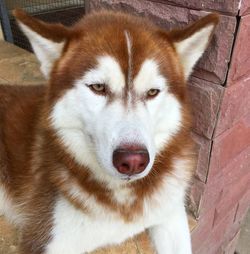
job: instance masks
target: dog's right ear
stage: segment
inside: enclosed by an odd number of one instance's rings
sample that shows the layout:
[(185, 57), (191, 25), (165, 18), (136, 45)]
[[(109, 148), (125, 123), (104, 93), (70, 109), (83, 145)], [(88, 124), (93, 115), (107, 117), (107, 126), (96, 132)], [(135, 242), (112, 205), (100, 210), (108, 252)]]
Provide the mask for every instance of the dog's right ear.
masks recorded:
[(219, 17), (217, 13), (212, 13), (202, 18), (191, 25), (183, 29), (172, 30), (168, 34), (171, 39), (178, 54), (180, 59), (183, 66), (184, 74), (186, 80), (190, 75), (194, 66), (199, 59), (202, 55), (207, 47), (212, 37), (213, 31), (214, 33), (215, 28), (219, 21)]
[(42, 21), (30, 16), (25, 12), (19, 9), (13, 10), (13, 14), (16, 18), (18, 22), (20, 27), (29, 40), (36, 55), (41, 64), (41, 70), (47, 79), (48, 78), (54, 63), (60, 56), (66, 41), (70, 34), (70, 30), (66, 27), (61, 24), (50, 24)]

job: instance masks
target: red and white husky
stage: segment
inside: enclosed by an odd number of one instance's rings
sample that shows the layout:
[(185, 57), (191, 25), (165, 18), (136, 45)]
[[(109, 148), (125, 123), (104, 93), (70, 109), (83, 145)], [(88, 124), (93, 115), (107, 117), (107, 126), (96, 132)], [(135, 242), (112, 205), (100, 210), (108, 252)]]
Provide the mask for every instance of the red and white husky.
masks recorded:
[(185, 29), (167, 32), (143, 19), (120, 13), (106, 12), (95, 13), (87, 16), (72, 27), (66, 27), (60, 24), (48, 24), (29, 16), (21, 10), (17, 10), (15, 14), (23, 31), (29, 39), (36, 54), (41, 63), (41, 69), (48, 80), (48, 85), (34, 87), (0, 86), (0, 211), (19, 228), (20, 234), (20, 254), (80, 254), (87, 253), (106, 245), (117, 244), (147, 229), (158, 254), (191, 254), (190, 236), (184, 203), (186, 190), (192, 175), (194, 165), (193, 146), (190, 137), (190, 119), (186, 91), (186, 82), (195, 64), (206, 48), (219, 18), (214, 14), (210, 14)]

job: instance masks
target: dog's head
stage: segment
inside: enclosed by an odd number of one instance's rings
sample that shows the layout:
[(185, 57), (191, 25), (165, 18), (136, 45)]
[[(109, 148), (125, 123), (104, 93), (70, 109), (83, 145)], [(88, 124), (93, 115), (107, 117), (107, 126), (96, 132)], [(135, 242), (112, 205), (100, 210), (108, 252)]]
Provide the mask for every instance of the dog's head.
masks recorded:
[(67, 150), (80, 164), (84, 165), (101, 177), (108, 175), (118, 179), (130, 179), (134, 180), (146, 176), (150, 171), (154, 162), (156, 155), (166, 149), (170, 140), (176, 136), (184, 123), (184, 113), (186, 91), (185, 82), (189, 76), (194, 65), (206, 49), (218, 19), (217, 14), (211, 14), (198, 21), (185, 29), (166, 32), (143, 19), (120, 13), (108, 12), (95, 13), (87, 16), (72, 27), (66, 27), (60, 24), (48, 24), (33, 18), (18, 9), (15, 13), (22, 29), (29, 39), (36, 55), (41, 63), (41, 70), (49, 81), (48, 102), (51, 106), (49, 116), (51, 125)]

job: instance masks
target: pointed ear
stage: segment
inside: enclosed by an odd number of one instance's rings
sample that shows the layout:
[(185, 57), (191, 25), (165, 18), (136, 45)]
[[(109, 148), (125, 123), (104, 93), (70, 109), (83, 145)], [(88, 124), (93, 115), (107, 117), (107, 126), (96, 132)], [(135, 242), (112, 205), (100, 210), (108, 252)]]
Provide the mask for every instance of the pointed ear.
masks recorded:
[(199, 20), (190, 26), (186, 28), (178, 30), (174, 30), (169, 33), (170, 38), (173, 42), (177, 52), (179, 55), (181, 62), (183, 66), (185, 78), (187, 79), (191, 73), (194, 66), (206, 49), (210, 41), (215, 28), (219, 21), (219, 15), (215, 14), (210, 14)]
[(65, 42), (70, 34), (70, 30), (61, 24), (49, 24), (30, 16), (26, 13), (19, 9), (13, 10), (13, 14), (16, 18), (18, 22), (20, 27), (29, 40), (36, 55), (41, 64), (41, 70), (47, 79), (48, 78), (54, 63), (60, 56), (62, 52)]

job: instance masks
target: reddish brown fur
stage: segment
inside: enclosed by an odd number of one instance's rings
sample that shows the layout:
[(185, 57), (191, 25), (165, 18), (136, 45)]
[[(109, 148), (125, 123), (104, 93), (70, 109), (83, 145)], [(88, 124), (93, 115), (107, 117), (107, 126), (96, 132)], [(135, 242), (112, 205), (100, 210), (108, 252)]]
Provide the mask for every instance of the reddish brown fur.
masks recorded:
[(64, 38), (69, 38), (71, 34), (71, 30), (59, 23), (49, 24), (37, 19), (27, 15), (24, 11), (20, 9), (17, 9), (13, 11), (13, 15), (24, 24), (41, 35), (45, 38), (52, 40), (55, 42), (61, 42), (66, 39)]
[(198, 30), (210, 24), (214, 24), (214, 30), (219, 21), (219, 15), (215, 13), (213, 13), (208, 15), (191, 25), (183, 29), (179, 29), (173, 30), (168, 33), (172, 41), (177, 42), (178, 42), (185, 39), (189, 37), (193, 34)]
[[(182, 69), (176, 55), (173, 45), (173, 41), (189, 35), (198, 30), (206, 24), (217, 22), (217, 16), (211, 15), (198, 22), (184, 31), (165, 32), (145, 20), (119, 13), (119, 14), (105, 12), (88, 16), (70, 29), (58, 24), (50, 25), (30, 17), (21, 11), (16, 11), (15, 15), (22, 22), (47, 38), (57, 42), (65, 40), (66, 44), (62, 56), (54, 66), (48, 86), (28, 87), (0, 86), (0, 180), (8, 191), (13, 202), (19, 204), (25, 202), (19, 209), (28, 215), (29, 222), (26, 227), (22, 229), (21, 249), (24, 254), (40, 254), (49, 239), (49, 229), (51, 225), (51, 212), (58, 193), (63, 195), (85, 213), (89, 212), (87, 207), (83, 207), (81, 203), (70, 195), (68, 191), (71, 184), (76, 184), (85, 191), (94, 196), (98, 202), (109, 209), (118, 213), (126, 221), (132, 221), (136, 215), (140, 215), (144, 198), (149, 197), (160, 187), (163, 176), (171, 173), (173, 159), (179, 157), (187, 157), (192, 159), (192, 155), (183, 155), (187, 151), (192, 151), (192, 142), (190, 138), (190, 117), (185, 85)], [(90, 171), (76, 163), (72, 156), (66, 152), (62, 144), (49, 124), (48, 115), (58, 98), (62, 96), (85, 71), (96, 64), (94, 56), (106, 53), (115, 57), (120, 63), (124, 72), (127, 73), (127, 48), (123, 30), (128, 30), (133, 39), (133, 57), (134, 63), (132, 77), (136, 76), (144, 59), (151, 57), (161, 59), (161, 70), (169, 79), (172, 93), (176, 95), (182, 104), (184, 120), (182, 128), (166, 147), (163, 153), (157, 157), (153, 168), (148, 176), (129, 185), (136, 194), (136, 201), (131, 205), (120, 205), (112, 200), (112, 190), (92, 177)], [(31, 246), (35, 240), (37, 242), (31, 253)], [(62, 174), (67, 175), (67, 179), (59, 177)]]
[[(41, 111), (45, 93), (45, 86), (28, 87), (12, 86), (0, 86), (0, 110), (1, 128), (0, 143), (3, 144), (0, 158), (5, 159), (4, 163), (5, 168), (1, 166), (0, 176), (1, 182), (5, 187), (14, 203), (19, 204), (26, 202), (25, 206), (17, 208), (20, 213), (29, 214), (29, 226), (22, 230), (22, 247), (25, 253), (29, 253), (32, 242), (31, 239), (36, 239), (38, 246), (34, 253), (42, 253), (44, 240), (48, 241), (48, 232), (50, 225), (50, 213), (53, 201), (55, 197), (53, 189), (47, 182), (41, 170), (39, 178), (33, 174), (31, 165), (33, 161), (32, 154), (33, 146), (35, 142), (36, 135), (38, 135), (40, 131), (37, 125), (41, 115)], [(36, 219), (39, 218), (39, 223)]]

